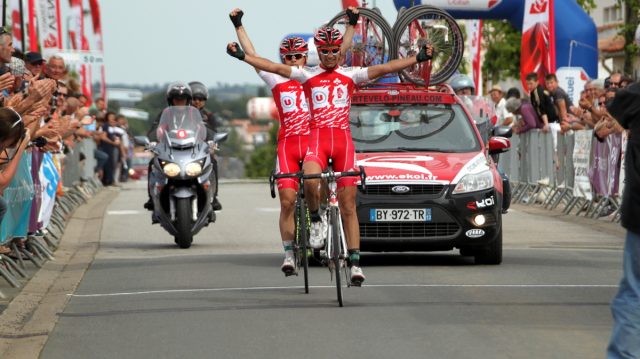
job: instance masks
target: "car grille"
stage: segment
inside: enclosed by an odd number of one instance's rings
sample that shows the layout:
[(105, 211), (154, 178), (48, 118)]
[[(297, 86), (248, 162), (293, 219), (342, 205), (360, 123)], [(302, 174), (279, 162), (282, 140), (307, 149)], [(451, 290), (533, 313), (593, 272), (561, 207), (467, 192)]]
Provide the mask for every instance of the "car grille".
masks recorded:
[(377, 184), (375, 185), (366, 185), (365, 190), (360, 190), (361, 193), (369, 195), (435, 195), (440, 194), (443, 190), (445, 186), (440, 184), (425, 184), (405, 185), (401, 185), (407, 187), (411, 190), (405, 193), (396, 193), (392, 191), (392, 188), (399, 185), (393, 184)]
[(394, 222), (396, 223), (360, 223), (360, 231), (361, 237), (372, 238), (415, 238), (446, 237), (454, 235), (458, 232), (459, 228), (458, 224), (454, 222), (436, 223)]

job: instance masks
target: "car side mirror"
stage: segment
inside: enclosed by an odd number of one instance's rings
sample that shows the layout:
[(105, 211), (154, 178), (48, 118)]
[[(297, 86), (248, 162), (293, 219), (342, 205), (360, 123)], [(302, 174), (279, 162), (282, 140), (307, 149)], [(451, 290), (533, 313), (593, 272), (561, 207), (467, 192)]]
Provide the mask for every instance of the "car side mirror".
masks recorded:
[(496, 136), (489, 138), (488, 148), (491, 155), (496, 154), (507, 152), (511, 147), (511, 144), (509, 139), (504, 137)]
[(513, 134), (512, 128), (509, 126), (497, 126), (495, 127), (494, 127), (492, 135), (495, 136), (502, 137), (511, 138)]
[(147, 136), (134, 136), (134, 142), (136, 145), (143, 146), (147, 146), (150, 142)]

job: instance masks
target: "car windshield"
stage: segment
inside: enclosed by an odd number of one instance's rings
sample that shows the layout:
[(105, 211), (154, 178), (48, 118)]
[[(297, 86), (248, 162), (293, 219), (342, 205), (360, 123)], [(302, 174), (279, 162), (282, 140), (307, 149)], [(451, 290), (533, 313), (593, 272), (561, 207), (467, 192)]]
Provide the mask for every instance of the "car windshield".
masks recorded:
[(410, 151), (463, 152), (480, 151), (480, 144), (472, 126), (461, 106), (457, 104), (450, 105), (438, 104), (421, 106), (411, 105), (402, 105), (393, 107), (378, 105), (352, 106), (350, 114), (350, 125), (352, 136), (357, 152), (370, 152), (389, 151), (393, 152)]
[(172, 106), (165, 109), (162, 113), (157, 130), (157, 136), (159, 144), (166, 144), (173, 147), (176, 146), (180, 147), (191, 146), (206, 139), (206, 130), (204, 126), (203, 119), (198, 109), (191, 106)]

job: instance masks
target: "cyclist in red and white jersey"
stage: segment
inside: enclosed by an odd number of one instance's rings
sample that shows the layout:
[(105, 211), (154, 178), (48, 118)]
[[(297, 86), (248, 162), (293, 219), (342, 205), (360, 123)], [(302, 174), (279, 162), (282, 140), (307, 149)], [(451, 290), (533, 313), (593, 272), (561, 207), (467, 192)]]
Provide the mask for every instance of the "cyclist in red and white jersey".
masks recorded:
[[(306, 174), (320, 173), (327, 165), (328, 159), (332, 158), (334, 171), (348, 171), (355, 170), (355, 152), (349, 129), (349, 114), (352, 93), (356, 85), (370, 81), (389, 73), (396, 73), (405, 68), (431, 59), (433, 50), (431, 46), (424, 46), (416, 56), (391, 61), (387, 63), (364, 68), (339, 66), (341, 55), (340, 47), (343, 43), (343, 37), (339, 30), (327, 27), (317, 30), (314, 39), (321, 62), (320, 66), (299, 68), (272, 62), (266, 59), (246, 54), (237, 43), (228, 43), (227, 53), (263, 71), (279, 74), (284, 77), (297, 80), (302, 84), (309, 103), (311, 116), (309, 146), (304, 162), (303, 169)], [(346, 236), (351, 268), (351, 282), (358, 286), (366, 279), (359, 265), (360, 251), (360, 235), (355, 203), (357, 179), (349, 177), (338, 180), (338, 198)], [(305, 181), (305, 195), (311, 215), (311, 231), (310, 246), (321, 247), (326, 234), (326, 225), (322, 225), (322, 217), (319, 212), (320, 191), (318, 181)], [(357, 24), (358, 10), (351, 8), (346, 11), (351, 25)]]
[[(280, 122), (276, 163), (276, 172), (281, 173), (291, 173), (300, 171), (300, 165), (304, 159), (308, 146), (310, 114), (302, 86), (299, 82), (273, 73), (262, 71), (256, 68), (257, 73), (270, 88), (278, 111)], [(293, 215), (299, 180), (294, 178), (283, 178), (277, 180), (281, 209), (279, 221), (279, 225), (285, 256), (281, 269), (287, 276), (295, 272), (295, 263), (293, 254), (294, 226)], [(282, 63), (288, 66), (301, 67), (306, 64), (308, 52), (308, 45), (305, 40), (299, 37), (287, 37), (280, 44), (280, 55)], [(253, 56), (257, 56), (255, 49), (242, 23), (243, 10), (236, 8), (229, 15), (235, 28), (238, 39), (246, 54)], [(351, 38), (354, 31), (352, 25), (345, 36)], [(345, 41), (344, 51), (347, 51), (349, 41)]]

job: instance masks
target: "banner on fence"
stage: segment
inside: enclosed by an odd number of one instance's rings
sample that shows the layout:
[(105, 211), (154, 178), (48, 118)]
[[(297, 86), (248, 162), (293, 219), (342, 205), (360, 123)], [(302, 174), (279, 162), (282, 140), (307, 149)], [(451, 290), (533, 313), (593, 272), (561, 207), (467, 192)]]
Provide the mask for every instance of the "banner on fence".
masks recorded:
[(44, 156), (40, 170), (39, 176), (42, 188), (42, 202), (39, 213), (38, 222), (42, 223), (43, 228), (47, 228), (52, 214), (56, 198), (56, 190), (60, 179), (60, 175), (56, 167), (51, 154), (47, 153)]
[(593, 136), (593, 130), (584, 130), (582, 131), (576, 131), (574, 139), (575, 141), (573, 156), (574, 170), (575, 175), (574, 180), (574, 191), (573, 195), (577, 197), (582, 197), (592, 201), (592, 196), (591, 185), (589, 179), (589, 164), (591, 148), (591, 143)]
[(26, 237), (29, 223), (32, 199), (34, 194), (34, 188), (31, 173), (31, 156), (23, 155), (21, 159), (15, 175), (9, 185), (3, 192), (3, 197), (6, 201), (8, 206), (7, 211), (0, 226), (0, 243), (4, 243), (14, 237)]
[(597, 139), (593, 138), (592, 147), (592, 152), (591, 165), (589, 171), (589, 177), (593, 190), (596, 194), (608, 197), (617, 194), (618, 189), (620, 148), (621, 144), (621, 134), (610, 134), (603, 142), (599, 142)]

